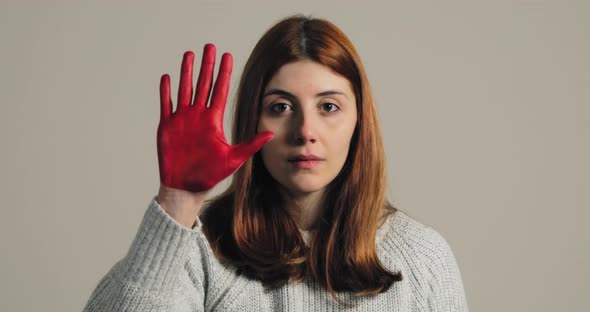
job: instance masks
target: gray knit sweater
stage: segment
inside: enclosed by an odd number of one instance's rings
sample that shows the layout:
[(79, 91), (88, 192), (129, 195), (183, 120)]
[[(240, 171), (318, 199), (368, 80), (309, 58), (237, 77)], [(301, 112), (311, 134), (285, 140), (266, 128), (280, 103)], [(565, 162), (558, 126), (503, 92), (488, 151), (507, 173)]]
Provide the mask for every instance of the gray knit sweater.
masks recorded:
[(399, 211), (389, 217), (377, 232), (377, 252), (382, 264), (392, 272), (402, 271), (403, 281), (394, 283), (386, 292), (377, 295), (357, 297), (348, 292), (338, 293), (339, 298), (356, 306), (348, 309), (336, 302), (328, 292), (311, 279), (297, 283), (290, 283), (280, 288), (266, 289), (260, 282), (238, 274), (233, 266), (222, 264), (213, 254), (199, 222), (191, 229), (180, 225), (163, 210), (154, 196), (149, 204), (134, 240), (126, 256), (115, 264), (99, 282), (88, 301), (84, 311), (325, 311), (468, 311), (461, 275), (454, 256), (447, 242), (438, 232), (420, 223)]

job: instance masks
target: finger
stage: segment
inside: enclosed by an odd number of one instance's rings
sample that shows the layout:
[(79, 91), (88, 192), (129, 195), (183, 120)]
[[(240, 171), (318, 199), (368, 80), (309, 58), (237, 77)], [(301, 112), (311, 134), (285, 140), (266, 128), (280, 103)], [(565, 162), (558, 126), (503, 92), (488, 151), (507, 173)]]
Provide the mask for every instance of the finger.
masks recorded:
[(187, 109), (190, 105), (192, 97), (192, 82), (193, 70), (194, 54), (191, 50), (184, 53), (182, 65), (181, 70), (180, 81), (178, 93), (177, 107), (177, 111)]
[(214, 117), (219, 123), (219, 124), (223, 124), (223, 120), (225, 108), (226, 103), (229, 90), (229, 84), (231, 76), (233, 61), (232, 55), (229, 53), (224, 53), (221, 61), (218, 74), (216, 80), (212, 95), (211, 103), (210, 108), (212, 109), (212, 113)]
[(251, 140), (232, 146), (232, 150), (230, 155), (230, 159), (234, 160), (234, 164), (238, 164), (238, 167), (245, 161), (249, 158), (259, 150), (269, 141), (274, 137), (274, 133), (270, 131), (267, 131), (259, 134)]
[(194, 103), (193, 105), (201, 108), (205, 108), (208, 102), (211, 89), (213, 73), (214, 71), (216, 49), (214, 45), (209, 43), (204, 46), (204, 49), (202, 59), (199, 76), (197, 82), (195, 93)]
[(172, 109), (172, 105), (170, 91), (170, 78), (168, 74), (164, 74), (161, 78), (160, 85), (160, 120), (166, 119), (170, 117)]

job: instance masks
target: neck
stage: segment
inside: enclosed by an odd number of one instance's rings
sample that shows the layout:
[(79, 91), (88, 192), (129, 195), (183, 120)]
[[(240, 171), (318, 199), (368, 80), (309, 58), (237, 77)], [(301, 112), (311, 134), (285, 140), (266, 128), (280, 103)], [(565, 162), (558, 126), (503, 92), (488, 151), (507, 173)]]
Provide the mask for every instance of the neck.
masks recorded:
[(299, 228), (306, 231), (315, 229), (319, 220), (322, 216), (324, 207), (323, 203), (324, 189), (313, 192), (295, 194), (286, 190), (281, 190), (281, 193), (286, 203), (287, 210), (297, 223)]

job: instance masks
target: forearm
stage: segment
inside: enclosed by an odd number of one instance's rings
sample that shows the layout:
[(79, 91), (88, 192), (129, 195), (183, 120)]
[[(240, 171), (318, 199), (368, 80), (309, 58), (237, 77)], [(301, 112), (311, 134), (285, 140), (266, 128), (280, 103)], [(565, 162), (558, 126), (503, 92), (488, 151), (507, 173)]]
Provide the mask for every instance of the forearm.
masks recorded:
[[(173, 290), (178, 286), (179, 275), (187, 274), (184, 269), (189, 257), (190, 253), (198, 252), (195, 248), (201, 229), (188, 229), (173, 219), (162, 209), (158, 205), (156, 201), (152, 201), (149, 206), (136, 233), (135, 237), (125, 257), (116, 263), (106, 275), (100, 281), (90, 297), (84, 310), (89, 312), (102, 311), (167, 311), (172, 306), (180, 302), (185, 302), (187, 298), (173, 298), (174, 294)], [(192, 302), (202, 302), (201, 291), (190, 293)], [(190, 287), (202, 291), (202, 285), (198, 282)]]

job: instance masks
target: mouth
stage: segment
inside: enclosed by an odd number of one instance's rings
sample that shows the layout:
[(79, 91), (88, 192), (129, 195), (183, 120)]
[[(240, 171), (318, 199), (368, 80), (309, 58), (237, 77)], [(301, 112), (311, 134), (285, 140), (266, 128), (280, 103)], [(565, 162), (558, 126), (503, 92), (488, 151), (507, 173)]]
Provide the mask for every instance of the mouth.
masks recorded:
[(325, 160), (313, 154), (300, 154), (288, 158), (288, 161), (292, 162), (299, 161), (318, 161)]
[(323, 161), (318, 159), (315, 159), (311, 160), (293, 160), (288, 162), (293, 165), (295, 168), (302, 169), (311, 169), (318, 166), (318, 165)]
[(289, 163), (293, 165), (295, 168), (302, 169), (311, 169), (319, 165), (322, 161), (326, 160), (320, 157), (313, 154), (299, 154), (288, 158)]

